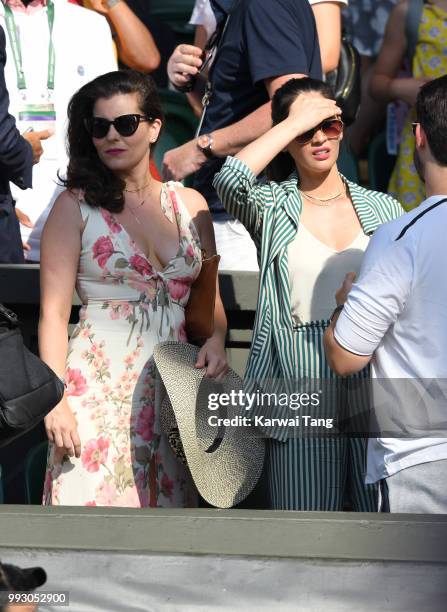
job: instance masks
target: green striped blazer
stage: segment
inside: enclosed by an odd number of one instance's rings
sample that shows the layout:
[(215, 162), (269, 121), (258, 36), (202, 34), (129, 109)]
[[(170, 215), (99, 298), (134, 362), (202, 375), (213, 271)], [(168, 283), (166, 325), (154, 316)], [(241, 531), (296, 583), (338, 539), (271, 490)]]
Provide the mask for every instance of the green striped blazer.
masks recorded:
[[(241, 161), (233, 157), (228, 157), (221, 170), (214, 178), (214, 186), (226, 210), (246, 227), (254, 241), (257, 249), (260, 269), (257, 308), (252, 342), (245, 376), (246, 380), (261, 381), (280, 376), (284, 380), (295, 379), (299, 370), (294, 350), (288, 267), (288, 245), (297, 233), (302, 207), (302, 203), (298, 188), (298, 179), (295, 173), (281, 183), (260, 183), (250, 169)], [(352, 182), (347, 181), (351, 198), (364, 232), (369, 236), (383, 223), (398, 217), (404, 212), (400, 204), (388, 194), (368, 190)], [(274, 352), (279, 363), (280, 372), (271, 359)]]

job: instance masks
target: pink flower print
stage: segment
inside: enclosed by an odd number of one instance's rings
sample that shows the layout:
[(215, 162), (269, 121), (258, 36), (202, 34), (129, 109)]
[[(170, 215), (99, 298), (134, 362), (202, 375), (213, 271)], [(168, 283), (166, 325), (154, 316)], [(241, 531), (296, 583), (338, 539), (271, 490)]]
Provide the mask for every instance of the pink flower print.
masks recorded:
[(192, 259), (196, 258), (195, 257), (195, 253), (192, 245), (190, 244), (189, 244), (186, 250), (186, 256)]
[(80, 369), (72, 369), (68, 367), (66, 370), (66, 377), (65, 381), (66, 385), (66, 396), (81, 396), (86, 392), (88, 388), (87, 383), (85, 378), (82, 374)]
[(116, 234), (117, 233), (121, 232), (121, 227), (116, 221), (114, 217), (107, 211), (103, 209), (100, 209), (101, 214), (108, 226), (111, 232)]
[(93, 258), (98, 260), (98, 265), (103, 269), (107, 261), (111, 256), (115, 252), (113, 244), (110, 238), (105, 236), (102, 236), (94, 243), (93, 248)]
[(134, 270), (135, 270), (142, 276), (149, 275), (153, 273), (152, 267), (146, 258), (136, 254), (131, 257), (129, 261)]
[(187, 342), (186, 327), (185, 320), (183, 320), (180, 325), (178, 331), (178, 341), (181, 342)]
[(126, 318), (133, 313), (133, 309), (132, 305), (128, 302), (122, 302), (121, 305), (121, 316), (124, 318)]
[(97, 502), (103, 506), (110, 506), (114, 505), (117, 497), (117, 493), (115, 485), (111, 482), (104, 482), (96, 489), (96, 498)]
[(161, 481), (161, 493), (166, 497), (170, 499), (172, 498), (173, 492), (174, 483), (169, 477), (166, 472), (164, 472)]
[(136, 433), (141, 436), (143, 440), (148, 442), (152, 441), (153, 437), (153, 429), (155, 421), (155, 414), (153, 406), (150, 404), (146, 404), (140, 412), (137, 419), (136, 429)]
[(99, 439), (93, 439), (87, 442), (82, 453), (81, 457), (83, 465), (87, 471), (91, 473), (99, 471), (100, 465), (106, 463), (110, 441), (102, 437), (97, 438)]
[(90, 501), (85, 503), (85, 506), (92, 507), (96, 507), (97, 505), (95, 501)]
[(186, 283), (184, 279), (173, 279), (169, 280), (167, 284), (169, 293), (174, 301), (178, 301), (184, 298), (188, 294), (189, 290), (189, 284)]
[(119, 308), (111, 308), (109, 312), (110, 312), (110, 319), (113, 320), (117, 320), (121, 317), (120, 316)]
[(114, 505), (120, 507), (133, 507), (138, 508), (142, 506), (138, 492), (136, 487), (134, 486), (132, 487), (128, 487), (120, 497), (115, 501)]

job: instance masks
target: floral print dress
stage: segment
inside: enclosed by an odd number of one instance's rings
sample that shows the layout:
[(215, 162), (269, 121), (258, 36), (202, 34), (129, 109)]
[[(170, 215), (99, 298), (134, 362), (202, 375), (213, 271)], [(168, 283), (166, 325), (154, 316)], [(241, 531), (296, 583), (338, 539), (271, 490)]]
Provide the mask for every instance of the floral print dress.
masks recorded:
[(77, 419), (82, 451), (81, 458), (65, 458), (62, 464), (53, 463), (53, 448), (50, 444), (44, 490), (44, 505), (67, 505), (141, 507), (187, 507), (197, 505), (197, 495), (188, 471), (175, 457), (165, 436), (160, 432), (159, 409), (161, 393), (152, 356), (154, 346), (161, 341), (172, 340), (186, 341), (184, 311), (189, 296), (191, 284), (200, 272), (201, 260), (200, 242), (192, 220), (174, 184), (167, 184), (162, 187), (161, 204), (163, 212), (172, 223), (177, 222), (179, 233), (179, 250), (162, 270), (157, 270), (139, 249), (113, 215), (103, 209), (91, 207), (81, 199), (80, 208), (85, 223), (76, 287), (83, 303), (79, 322), (70, 339), (66, 369), (67, 394), (70, 407)]

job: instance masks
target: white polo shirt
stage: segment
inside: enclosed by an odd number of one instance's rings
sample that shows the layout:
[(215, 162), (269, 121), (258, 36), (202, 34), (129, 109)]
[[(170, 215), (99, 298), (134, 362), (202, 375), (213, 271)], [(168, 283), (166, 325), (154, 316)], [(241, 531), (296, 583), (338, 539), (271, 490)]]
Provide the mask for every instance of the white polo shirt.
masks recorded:
[[(447, 380), (447, 196), (440, 195), (428, 198), (419, 207), (397, 219), (381, 226), (373, 236), (366, 252), (358, 280), (350, 293), (333, 332), (338, 343), (350, 352), (360, 355), (374, 355), (371, 364), (372, 377), (379, 379), (417, 379), (423, 387), (425, 379)], [(440, 459), (447, 459), (447, 438), (377, 438), (369, 440), (366, 483), (371, 483), (411, 466)], [(407, 427), (406, 419), (414, 421), (414, 411), (421, 408), (414, 400), (398, 412), (390, 405), (397, 430), (404, 431)], [(447, 420), (447, 402), (441, 406)], [(397, 380), (395, 387), (400, 388)]]

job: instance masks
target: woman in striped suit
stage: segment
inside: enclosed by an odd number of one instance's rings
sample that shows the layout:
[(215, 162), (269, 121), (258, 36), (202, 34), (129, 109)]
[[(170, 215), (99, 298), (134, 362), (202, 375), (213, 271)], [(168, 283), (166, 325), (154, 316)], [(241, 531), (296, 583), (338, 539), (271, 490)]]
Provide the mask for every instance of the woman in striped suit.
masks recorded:
[[(272, 101), (273, 128), (227, 161), (214, 179), (214, 185), (227, 211), (243, 223), (251, 234), (257, 248), (260, 267), (260, 284), (254, 332), (245, 378), (247, 386), (271, 390), (276, 381), (297, 381), (326, 381), (325, 411), (329, 408), (333, 416), (359, 411), (362, 398), (355, 377), (342, 382), (329, 369), (323, 350), (323, 335), (334, 307), (334, 294), (348, 272), (357, 272), (370, 236), (380, 224), (397, 217), (403, 212), (400, 204), (388, 195), (364, 189), (340, 176), (336, 164), (343, 131), (340, 113), (329, 87), (321, 81), (304, 78), (290, 80), (277, 91)], [(366, 440), (339, 435), (318, 437), (290, 435), (292, 430), (265, 420), (263, 430), (268, 438), (266, 471), (272, 508), (296, 510), (341, 510), (346, 507), (359, 511), (375, 511), (377, 507), (377, 492), (374, 486), (364, 484)], [(272, 181), (259, 183), (256, 178), (268, 165)], [(276, 415), (286, 416), (289, 408), (277, 407)]]

